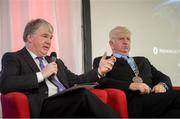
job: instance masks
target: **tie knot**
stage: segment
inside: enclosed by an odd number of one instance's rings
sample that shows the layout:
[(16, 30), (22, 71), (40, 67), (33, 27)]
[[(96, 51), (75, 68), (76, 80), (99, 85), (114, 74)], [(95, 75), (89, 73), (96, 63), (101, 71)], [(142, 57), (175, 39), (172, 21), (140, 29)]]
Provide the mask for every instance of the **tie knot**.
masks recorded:
[(126, 60), (128, 60), (128, 56), (124, 55), (122, 55), (122, 58)]
[(43, 57), (35, 57), (37, 58), (39, 62), (39, 66), (41, 70), (45, 67), (43, 63)]
[(44, 60), (43, 59), (43, 57), (35, 57), (40, 61)]

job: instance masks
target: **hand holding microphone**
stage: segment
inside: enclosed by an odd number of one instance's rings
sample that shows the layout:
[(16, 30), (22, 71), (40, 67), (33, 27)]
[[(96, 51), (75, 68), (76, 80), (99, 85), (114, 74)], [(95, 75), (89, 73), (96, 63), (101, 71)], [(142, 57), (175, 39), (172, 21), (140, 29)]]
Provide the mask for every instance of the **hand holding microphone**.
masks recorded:
[(44, 78), (48, 78), (49, 77), (57, 74), (57, 64), (55, 62), (57, 58), (57, 56), (55, 52), (52, 52), (50, 56), (51, 58), (51, 63), (47, 64), (43, 70), (42, 69), (42, 74)]

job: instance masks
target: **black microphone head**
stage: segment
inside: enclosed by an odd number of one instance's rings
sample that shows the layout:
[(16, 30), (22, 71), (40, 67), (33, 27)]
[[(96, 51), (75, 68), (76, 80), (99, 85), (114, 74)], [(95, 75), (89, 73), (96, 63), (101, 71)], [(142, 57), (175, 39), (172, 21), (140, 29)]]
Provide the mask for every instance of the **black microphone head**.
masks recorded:
[(50, 57), (57, 57), (57, 56), (56, 52), (51, 52)]
[(57, 56), (56, 52), (51, 52), (50, 56), (52, 61), (52, 62), (56, 61)]

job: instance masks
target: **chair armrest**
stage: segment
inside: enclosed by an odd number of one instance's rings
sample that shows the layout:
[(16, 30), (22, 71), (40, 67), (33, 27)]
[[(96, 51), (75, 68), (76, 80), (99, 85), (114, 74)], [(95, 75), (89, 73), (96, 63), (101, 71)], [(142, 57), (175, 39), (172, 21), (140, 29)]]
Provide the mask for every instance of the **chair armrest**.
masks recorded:
[(171, 89), (176, 90), (180, 90), (180, 86), (173, 86), (173, 88)]
[(108, 95), (108, 99), (107, 104), (111, 105), (112, 107), (113, 108), (119, 113), (122, 118), (128, 118), (128, 112), (127, 101), (125, 92), (119, 89), (107, 88), (108, 89), (104, 89), (107, 91)]
[(30, 114), (29, 107), (28, 99), (26, 95), (22, 93), (18, 92), (10, 92), (12, 93), (2, 94), (1, 96), (2, 110), (3, 114), (3, 118), (30, 118)]
[(105, 103), (107, 103), (107, 102), (108, 98), (107, 100), (108, 95), (107, 97), (107, 92), (105, 90), (97, 89), (89, 89), (89, 91), (96, 95), (99, 99)]
[(128, 118), (128, 112), (127, 105), (126, 96), (124, 92), (125, 91), (123, 91), (119, 89), (108, 88), (106, 89), (90, 89), (90, 91), (96, 95), (98, 97), (105, 103), (111, 106), (113, 109), (117, 111), (119, 115), (123, 118)]

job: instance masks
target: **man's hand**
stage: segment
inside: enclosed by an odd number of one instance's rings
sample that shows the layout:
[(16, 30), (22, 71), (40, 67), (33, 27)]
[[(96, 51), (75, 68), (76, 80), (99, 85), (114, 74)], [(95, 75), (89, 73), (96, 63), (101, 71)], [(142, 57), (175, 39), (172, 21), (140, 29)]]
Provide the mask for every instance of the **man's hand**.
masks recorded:
[(103, 76), (108, 72), (111, 70), (112, 70), (113, 66), (116, 61), (116, 58), (113, 56), (112, 56), (108, 59), (106, 59), (107, 53), (105, 52), (101, 59), (99, 63), (98, 72), (101, 76)]
[(50, 62), (52, 63), (47, 64), (43, 70), (41, 71), (44, 78), (46, 78), (52, 75), (53, 74), (55, 74), (56, 76), (57, 72), (57, 64), (54, 62)]
[(158, 93), (165, 93), (166, 91), (166, 90), (163, 84), (162, 83), (158, 83), (160, 84), (155, 85), (151, 91), (151, 92)]
[(138, 91), (139, 89), (140, 93), (141, 94), (149, 94), (151, 90), (151, 89), (147, 84), (143, 83), (134, 83), (134, 82), (130, 84), (129, 89), (133, 91)]

